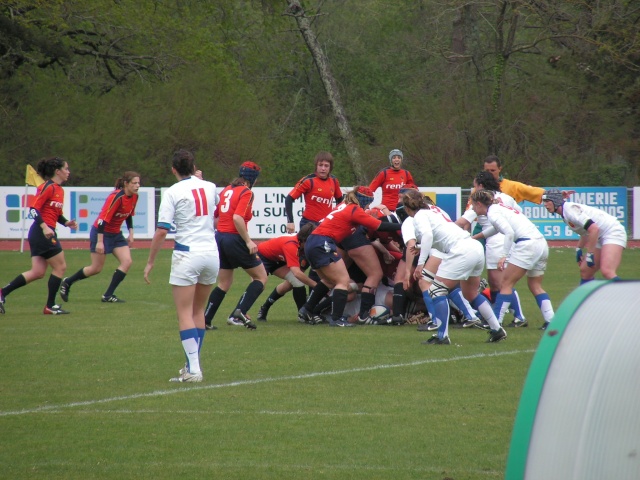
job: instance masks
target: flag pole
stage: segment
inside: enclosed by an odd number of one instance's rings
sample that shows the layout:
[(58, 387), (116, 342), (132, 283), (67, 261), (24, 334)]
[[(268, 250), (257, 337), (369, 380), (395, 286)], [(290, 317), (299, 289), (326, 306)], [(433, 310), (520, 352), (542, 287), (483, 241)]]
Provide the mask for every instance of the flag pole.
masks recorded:
[(26, 225), (26, 213), (30, 208), (28, 194), (28, 187), (31, 186), (39, 187), (44, 181), (39, 175), (35, 169), (29, 164), (26, 165), (25, 188), (25, 193), (23, 199), (25, 205), (21, 205), (22, 221), (21, 240), (20, 249), (20, 253), (24, 253), (24, 241)]
[(28, 211), (28, 189), (29, 185), (27, 182), (25, 185), (25, 193), (23, 198), (24, 200), (24, 205), (21, 205), (22, 222), (21, 237), (20, 249), (20, 253), (24, 253), (24, 239), (25, 235), (26, 217), (26, 211)]

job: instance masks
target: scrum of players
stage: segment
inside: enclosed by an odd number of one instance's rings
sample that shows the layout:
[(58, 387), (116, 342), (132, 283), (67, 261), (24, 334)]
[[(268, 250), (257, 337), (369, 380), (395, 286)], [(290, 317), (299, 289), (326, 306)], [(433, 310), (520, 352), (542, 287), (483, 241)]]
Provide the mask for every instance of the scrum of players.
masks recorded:
[[(488, 331), (488, 342), (498, 342), (508, 337), (504, 326), (522, 328), (530, 325), (523, 311), (516, 285), (524, 276), (543, 318), (540, 330), (546, 330), (554, 316), (552, 301), (542, 286), (549, 253), (547, 242), (536, 226), (523, 214), (519, 202), (526, 200), (542, 205), (551, 213), (555, 213), (580, 237), (575, 253), (582, 284), (593, 279), (598, 270), (605, 279), (616, 279), (627, 237), (625, 229), (616, 218), (597, 208), (568, 201), (573, 191), (547, 190), (502, 178), (500, 160), (495, 156), (486, 157), (483, 169), (475, 178), (465, 213), (454, 221), (427, 196), (420, 193), (410, 172), (402, 167), (403, 153), (395, 148), (389, 155), (389, 165), (379, 171), (369, 186), (357, 186), (342, 196), (337, 179), (331, 175), (334, 159), (325, 151), (316, 156), (316, 171), (300, 180), (287, 198), (288, 231), (294, 232), (291, 203), (303, 195), (305, 206), (300, 224), (299, 265), (310, 267), (309, 276), (315, 283), (305, 301), (301, 293), (296, 300), (299, 322), (315, 325), (323, 323), (335, 326), (418, 324), (418, 331), (435, 332), (424, 344), (450, 345), (449, 326), (454, 323), (463, 328), (480, 328)], [(294, 285), (285, 279), (260, 308), (257, 320), (266, 321), (270, 306)], [(376, 188), (383, 190), (380, 205), (371, 205)], [(514, 315), (510, 324), (505, 320), (508, 315)], [(314, 183), (329, 187), (314, 189)], [(487, 280), (480, 277), (486, 270)]]

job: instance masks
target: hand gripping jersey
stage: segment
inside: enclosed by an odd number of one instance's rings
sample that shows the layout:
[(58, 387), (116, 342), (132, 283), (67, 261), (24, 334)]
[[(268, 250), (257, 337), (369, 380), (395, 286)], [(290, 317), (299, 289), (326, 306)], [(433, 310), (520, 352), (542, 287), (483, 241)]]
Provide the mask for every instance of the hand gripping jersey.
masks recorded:
[[(463, 216), (470, 224), (477, 220), (477, 222), (485, 235), (487, 248), (501, 248), (504, 242), (503, 236), (493, 228), (486, 215), (482, 215), (478, 216), (475, 212), (470, 202), (466, 211), (464, 212)], [(521, 206), (510, 196), (502, 192), (493, 192), (495, 197), (499, 202), (501, 204), (520, 212), (522, 212)]]
[(304, 195), (305, 203), (303, 217), (308, 220), (318, 222), (333, 210), (332, 202), (335, 198), (336, 202), (341, 201), (343, 195), (337, 178), (330, 174), (326, 179), (322, 179), (314, 173), (306, 176), (299, 181), (289, 194), (295, 200)]
[(287, 267), (300, 267), (299, 252), (300, 243), (297, 238), (297, 233), (288, 234), (273, 238), (263, 242), (258, 245), (258, 252), (265, 258), (272, 261), (286, 262)]
[(119, 189), (112, 192), (107, 198), (98, 217), (92, 226), (98, 228), (100, 223), (104, 223), (104, 232), (109, 233), (120, 233), (122, 224), (127, 218), (135, 215), (135, 209), (138, 199), (138, 195), (134, 194), (130, 197), (126, 195), (123, 189)]
[(563, 206), (562, 219), (572, 230), (581, 236), (587, 235), (587, 231), (584, 227), (586, 223), (590, 220), (598, 226), (599, 232), (599, 238), (601, 239), (611, 231), (615, 230), (624, 229), (617, 218), (597, 208), (587, 205), (570, 202), (565, 202)]
[(312, 235), (320, 235), (330, 237), (337, 243), (342, 242), (345, 238), (354, 233), (357, 226), (361, 225), (372, 229), (377, 230), (382, 222), (368, 214), (358, 205), (341, 203), (337, 208), (324, 218), (312, 233)]
[(236, 186), (229, 185), (224, 188), (220, 194), (220, 202), (215, 212), (215, 217), (218, 218), (217, 231), (224, 233), (232, 233), (239, 234), (233, 220), (234, 214), (242, 216), (246, 227), (252, 217), (252, 205), (254, 196), (251, 190), (244, 185)]
[(58, 219), (62, 214), (64, 199), (64, 191), (62, 187), (50, 179), (37, 188), (36, 197), (34, 202), (32, 208), (36, 210), (42, 219), (51, 229), (55, 230)]
[(216, 206), (216, 185), (193, 176), (184, 179), (174, 184), (165, 192), (160, 204), (158, 215), (158, 227), (169, 230), (172, 222), (176, 226), (175, 243), (174, 249), (182, 251), (214, 252), (218, 251), (216, 242), (213, 217)]
[(398, 197), (400, 189), (406, 184), (413, 184), (415, 183), (411, 174), (408, 170), (402, 169), (396, 170), (391, 167), (386, 167), (379, 171), (370, 184), (369, 187), (374, 193), (378, 187), (381, 187), (382, 193), (382, 198), (381, 203), (387, 207), (390, 211), (395, 211), (398, 203)]
[(542, 239), (544, 238), (535, 225), (521, 212), (506, 206), (498, 204), (493, 204), (488, 207), (487, 217), (492, 226), (499, 232), (505, 235), (502, 256), (506, 257), (509, 253), (514, 242), (529, 240)]

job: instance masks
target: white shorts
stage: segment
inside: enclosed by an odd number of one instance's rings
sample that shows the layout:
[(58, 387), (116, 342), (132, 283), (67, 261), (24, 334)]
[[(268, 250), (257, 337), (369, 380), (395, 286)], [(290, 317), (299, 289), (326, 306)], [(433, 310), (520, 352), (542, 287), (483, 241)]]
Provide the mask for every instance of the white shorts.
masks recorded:
[(603, 246), (601, 245), (612, 244), (621, 246), (626, 249), (627, 241), (627, 235), (625, 229), (621, 224), (609, 229), (606, 233), (599, 237), (597, 243), (596, 248), (600, 248)]
[(498, 233), (486, 239), (485, 257), (486, 255), (486, 268), (490, 270), (495, 270), (498, 266), (498, 262), (502, 256), (502, 252), (504, 244), (504, 234)]
[(458, 241), (455, 245), (442, 261), (436, 274), (439, 277), (451, 280), (466, 280), (470, 277), (477, 277), (481, 275), (484, 269), (484, 265), (485, 259), (483, 246), (479, 241), (469, 238)]
[(197, 284), (210, 285), (216, 282), (220, 266), (220, 260), (217, 252), (187, 252), (174, 250), (172, 255), (171, 274), (170, 272), (169, 284), (177, 286), (188, 286)]
[(509, 263), (510, 263), (527, 270), (527, 277), (536, 277), (544, 274), (546, 269), (549, 251), (547, 242), (543, 237), (537, 239), (533, 239), (521, 241), (513, 244), (509, 254)]

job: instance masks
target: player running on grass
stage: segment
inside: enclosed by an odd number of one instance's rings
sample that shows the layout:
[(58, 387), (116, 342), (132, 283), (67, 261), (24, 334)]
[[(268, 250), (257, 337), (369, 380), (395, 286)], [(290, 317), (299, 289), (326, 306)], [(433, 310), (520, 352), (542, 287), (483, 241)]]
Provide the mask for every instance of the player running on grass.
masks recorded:
[[(82, 268), (73, 275), (63, 279), (60, 288), (60, 297), (68, 303), (71, 286), (76, 282), (98, 274), (103, 270), (107, 254), (113, 254), (119, 262), (108, 287), (102, 297), (102, 302), (111, 303), (123, 303), (124, 301), (115, 295), (115, 291), (118, 286), (125, 278), (132, 264), (130, 248), (134, 241), (133, 219), (138, 198), (138, 191), (140, 187), (140, 175), (132, 171), (128, 171), (115, 181), (115, 189), (106, 199), (102, 208), (90, 231), (90, 241), (91, 265)], [(125, 239), (120, 228), (125, 221), (129, 232), (127, 240)]]
[(49, 266), (53, 269), (47, 283), (48, 295), (43, 314), (48, 315), (69, 314), (55, 303), (55, 298), (66, 270), (66, 264), (63, 250), (56, 233), (56, 223), (77, 230), (77, 224), (75, 220), (68, 220), (62, 215), (64, 200), (64, 191), (61, 185), (68, 180), (70, 173), (68, 163), (59, 157), (51, 157), (40, 160), (36, 168), (37, 173), (46, 181), (38, 187), (34, 204), (29, 211), (30, 215), (34, 220), (29, 230), (28, 237), (31, 254), (31, 269), (19, 275), (8, 284), (0, 289), (0, 313), (5, 314), (5, 300), (8, 295), (15, 290), (44, 277)]

